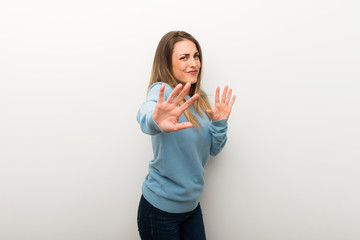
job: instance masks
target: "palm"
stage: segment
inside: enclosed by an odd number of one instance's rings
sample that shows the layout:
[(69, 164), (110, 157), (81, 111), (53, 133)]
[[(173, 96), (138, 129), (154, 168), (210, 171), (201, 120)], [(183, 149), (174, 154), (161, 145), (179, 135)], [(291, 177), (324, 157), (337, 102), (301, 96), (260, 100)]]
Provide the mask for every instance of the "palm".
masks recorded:
[(163, 100), (164, 94), (165, 85), (161, 86), (159, 94), (159, 99), (156, 105), (155, 109), (153, 113), (153, 119), (163, 131), (168, 132), (176, 131), (187, 128), (192, 127), (192, 125), (190, 122), (178, 123), (180, 117), (183, 112), (195, 102), (198, 97), (198, 93), (193, 96), (181, 106), (178, 104), (184, 99), (190, 88), (191, 84), (189, 83), (185, 85), (185, 86), (181, 92), (182, 85), (180, 84), (174, 89), (166, 101)]
[[(212, 120), (215, 121), (225, 119), (229, 117), (231, 112), (232, 107), (236, 98), (235, 96), (231, 97), (232, 92), (231, 88), (228, 92), (228, 86), (225, 86), (220, 102), (220, 89), (218, 86), (216, 90), (215, 101), (214, 109), (212, 110), (207, 110), (207, 111), (210, 115)], [(230, 98), (231, 100), (231, 102), (230, 103)]]

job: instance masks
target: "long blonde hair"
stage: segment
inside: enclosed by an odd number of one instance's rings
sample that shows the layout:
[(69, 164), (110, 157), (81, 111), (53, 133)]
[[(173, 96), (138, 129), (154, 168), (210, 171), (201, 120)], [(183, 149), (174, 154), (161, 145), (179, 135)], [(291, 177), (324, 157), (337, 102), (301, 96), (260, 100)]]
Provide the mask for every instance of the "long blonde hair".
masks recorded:
[[(154, 59), (151, 77), (148, 89), (153, 84), (157, 82), (164, 82), (171, 86), (174, 89), (179, 83), (175, 78), (172, 72), (172, 55), (175, 43), (185, 40), (189, 40), (193, 42), (196, 46), (200, 56), (200, 60), (201, 66), (198, 73), (197, 82), (191, 86), (189, 93), (190, 97), (197, 93), (199, 94), (199, 97), (194, 104), (194, 111), (202, 117), (203, 115), (201, 111), (202, 109), (204, 111), (209, 119), (211, 119), (209, 115), (206, 111), (207, 109), (211, 109), (211, 106), (208, 100), (207, 96), (201, 89), (202, 58), (202, 52), (200, 46), (198, 42), (193, 36), (186, 32), (182, 31), (171, 31), (164, 35), (161, 39), (157, 47)], [(199, 121), (189, 109), (185, 109), (184, 113), (189, 122), (191, 122), (196, 128), (200, 127)], [(179, 104), (181, 105), (185, 102), (183, 101)]]

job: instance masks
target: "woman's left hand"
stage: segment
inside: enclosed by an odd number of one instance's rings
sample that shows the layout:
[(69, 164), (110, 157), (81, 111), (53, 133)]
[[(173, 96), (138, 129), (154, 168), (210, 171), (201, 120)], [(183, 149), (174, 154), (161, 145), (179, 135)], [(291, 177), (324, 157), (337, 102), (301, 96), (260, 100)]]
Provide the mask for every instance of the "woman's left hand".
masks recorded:
[[(213, 110), (206, 110), (206, 111), (211, 117), (212, 121), (215, 121), (224, 119), (228, 118), (231, 112), (231, 110), (237, 96), (233, 96), (232, 99), (231, 98), (232, 91), (231, 87), (228, 92), (228, 86), (226, 85), (223, 92), (222, 97), (220, 103), (220, 87), (217, 87), (216, 91), (215, 100), (215, 104)], [(231, 102), (230, 103), (230, 98), (231, 100)]]

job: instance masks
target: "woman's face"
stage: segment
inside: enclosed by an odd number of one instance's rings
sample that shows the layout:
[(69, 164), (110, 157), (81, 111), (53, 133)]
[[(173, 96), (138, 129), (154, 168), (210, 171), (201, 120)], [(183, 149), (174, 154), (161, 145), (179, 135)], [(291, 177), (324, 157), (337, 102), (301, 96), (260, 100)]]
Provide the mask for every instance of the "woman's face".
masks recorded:
[(175, 43), (172, 55), (172, 72), (176, 80), (184, 84), (188, 82), (192, 84), (197, 83), (197, 77), (201, 66), (199, 53), (197, 48), (193, 41), (185, 40)]

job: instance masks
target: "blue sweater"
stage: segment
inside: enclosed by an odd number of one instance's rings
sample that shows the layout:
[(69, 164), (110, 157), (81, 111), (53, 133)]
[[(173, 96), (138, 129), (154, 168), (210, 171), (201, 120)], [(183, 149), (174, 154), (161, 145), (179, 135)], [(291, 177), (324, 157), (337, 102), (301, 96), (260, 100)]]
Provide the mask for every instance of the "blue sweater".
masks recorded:
[[(143, 195), (153, 206), (167, 212), (174, 213), (184, 213), (192, 210), (197, 206), (204, 187), (204, 167), (208, 160), (209, 155), (215, 156), (221, 151), (225, 144), (227, 139), (227, 119), (216, 121), (209, 121), (205, 112), (201, 118), (194, 110), (193, 105), (188, 109), (196, 116), (201, 126), (200, 129), (194, 127), (170, 133), (163, 132), (153, 119), (153, 112), (158, 99), (160, 87), (162, 83), (155, 83), (150, 87), (147, 99), (141, 106), (137, 115), (137, 119), (144, 133), (151, 135), (154, 158), (149, 164), (149, 172), (144, 181), (142, 189)], [(172, 91), (172, 89), (169, 85), (165, 84), (164, 100), (166, 100)], [(180, 117), (179, 123), (188, 121), (183, 113)], [(187, 95), (187, 99), (191, 98)]]

